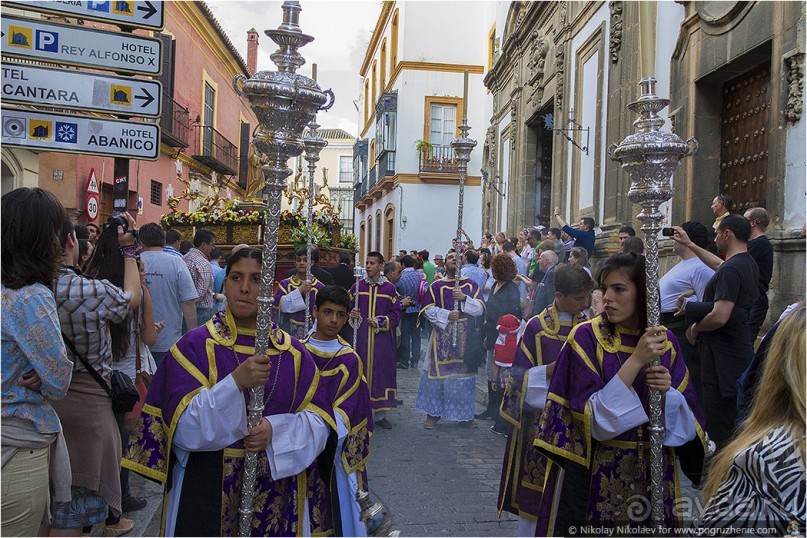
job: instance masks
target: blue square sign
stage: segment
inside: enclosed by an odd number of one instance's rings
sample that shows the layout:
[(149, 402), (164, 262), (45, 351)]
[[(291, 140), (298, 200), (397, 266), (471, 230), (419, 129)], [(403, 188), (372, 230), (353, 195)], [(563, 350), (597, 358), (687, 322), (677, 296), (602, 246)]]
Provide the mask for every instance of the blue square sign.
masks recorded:
[(110, 9), (110, 1), (87, 1), (87, 8), (90, 10), (102, 12), (109, 13)]
[(78, 127), (76, 123), (62, 122), (57, 121), (55, 129), (56, 141), (67, 143), (77, 143), (77, 135)]

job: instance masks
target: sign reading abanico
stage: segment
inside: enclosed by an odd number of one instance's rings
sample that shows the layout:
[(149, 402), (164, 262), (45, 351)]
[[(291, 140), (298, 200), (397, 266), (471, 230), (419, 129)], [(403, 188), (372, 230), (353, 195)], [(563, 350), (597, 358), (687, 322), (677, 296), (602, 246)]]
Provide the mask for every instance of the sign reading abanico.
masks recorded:
[(0, 120), (2, 124), (2, 137), (0, 141), (3, 145), (39, 150), (124, 157), (145, 160), (156, 160), (160, 153), (160, 136), (159, 127), (154, 124), (97, 118), (93, 117), (60, 115), (44, 112), (3, 108), (0, 112)]
[(137, 79), (101, 74), (2, 62), (2, 101), (30, 105), (44, 105), (54, 107), (145, 117), (160, 117), (161, 85), (158, 81)]
[(6, 16), (2, 16), (2, 55), (27, 59), (51, 61), (56, 63), (133, 73), (156, 75), (161, 72), (161, 40), (154, 38), (58, 24), (37, 20)]
[(118, 0), (94, 1), (66, 1), (58, 2), (51, 0), (38, 1), (34, 0), (28, 0), (23, 2), (9, 1), (4, 2), (4, 5), (49, 13), (105, 22), (112, 22), (119, 25), (153, 29), (158, 30), (162, 29), (164, 24), (164, 6), (162, 1)]

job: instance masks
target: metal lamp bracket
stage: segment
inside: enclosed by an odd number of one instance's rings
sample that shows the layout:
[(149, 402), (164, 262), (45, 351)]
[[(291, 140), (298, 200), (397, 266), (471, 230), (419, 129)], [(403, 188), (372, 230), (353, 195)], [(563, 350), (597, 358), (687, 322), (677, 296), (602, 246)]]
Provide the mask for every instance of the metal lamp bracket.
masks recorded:
[[(569, 127), (565, 129), (553, 129), (553, 131), (563, 136), (573, 145), (582, 151), (587, 155), (589, 155), (589, 127), (584, 127), (573, 119), (569, 118), (568, 123)], [(574, 133), (585, 133), (585, 145), (582, 146), (576, 142), (570, 134)]]

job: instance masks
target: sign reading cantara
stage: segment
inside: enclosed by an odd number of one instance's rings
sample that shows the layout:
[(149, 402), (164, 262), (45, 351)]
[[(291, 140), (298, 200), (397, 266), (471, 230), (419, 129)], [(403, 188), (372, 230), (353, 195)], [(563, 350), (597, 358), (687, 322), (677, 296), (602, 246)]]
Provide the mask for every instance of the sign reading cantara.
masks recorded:
[(96, 118), (87, 116), (73, 116), (54, 114), (46, 112), (3, 108), (0, 112), (0, 122), (2, 122), (2, 145), (37, 150), (100, 155), (104, 156), (127, 157), (145, 160), (156, 160), (160, 153), (160, 128), (155, 124)]
[(161, 85), (158, 81), (129, 78), (102, 74), (2, 62), (2, 70), (1, 94), (4, 102), (32, 105), (42, 105), (57, 108), (64, 108), (142, 117), (160, 117)]
[(131, 0), (93, 1), (60, 1), (47, 0), (45, 1), (5, 1), (4, 5), (23, 9), (103, 22), (110, 22), (120, 26), (146, 28), (158, 30), (162, 29), (164, 25), (164, 5), (162, 1), (135, 1)]
[(2, 54), (6, 56), (107, 70), (150, 75), (158, 75), (161, 70), (161, 50), (162, 44), (159, 39), (73, 26), (69, 26), (31, 19), (2, 16)]

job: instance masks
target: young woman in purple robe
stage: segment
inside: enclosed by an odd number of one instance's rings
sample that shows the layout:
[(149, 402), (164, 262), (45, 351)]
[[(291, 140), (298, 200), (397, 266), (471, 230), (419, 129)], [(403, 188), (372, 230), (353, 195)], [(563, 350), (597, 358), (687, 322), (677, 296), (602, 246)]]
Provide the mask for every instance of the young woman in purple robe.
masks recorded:
[[(696, 474), (701, 470), (706, 442), (703, 417), (677, 341), (671, 332), (660, 326), (647, 328), (645, 257), (631, 253), (612, 256), (605, 261), (598, 272), (597, 280), (604, 297), (605, 313), (572, 329), (557, 360), (534, 444), (550, 458), (538, 513), (536, 535), (602, 534), (604, 528), (641, 529), (650, 527), (650, 464), (649, 389), (661, 390), (665, 431), (663, 440), (665, 525), (671, 528), (681, 525), (682, 500), (678, 499), (679, 485), (676, 457), (681, 456), (681, 467)], [(648, 366), (658, 356), (660, 366)]]
[(513, 425), (513, 433), (508, 439), (505, 450), (498, 504), (499, 514), (504, 510), (519, 516), (519, 536), (534, 536), (547, 463), (546, 457), (533, 446), (541, 412), (546, 401), (548, 385), (555, 367), (557, 358), (572, 329), (586, 319), (582, 311), (588, 306), (594, 282), (583, 269), (574, 265), (562, 264), (554, 272), (555, 297), (553, 303), (528, 322), (518, 346), (504, 394), (500, 412), (502, 417)]
[[(167, 536), (231, 536), (238, 532), (241, 485), (246, 451), (258, 453), (252, 536), (298, 536), (311, 534), (310, 510), (325, 508), (310, 503), (326, 503), (327, 499), (307, 498), (306, 472), (327, 445), (333, 450), (336, 427), (327, 388), (321, 380), (317, 365), (302, 344), (274, 326), (270, 330), (270, 348), (264, 356), (254, 354), (262, 253), (244, 248), (233, 255), (227, 269), (224, 287), (228, 307), (203, 325), (188, 332), (171, 348), (155, 373), (140, 418), (124, 455), (123, 466), (165, 485), (162, 532)], [(247, 427), (248, 388), (264, 384), (263, 420), (255, 427)], [(328, 457), (323, 456), (319, 463), (327, 468), (333, 464), (332, 451)]]

